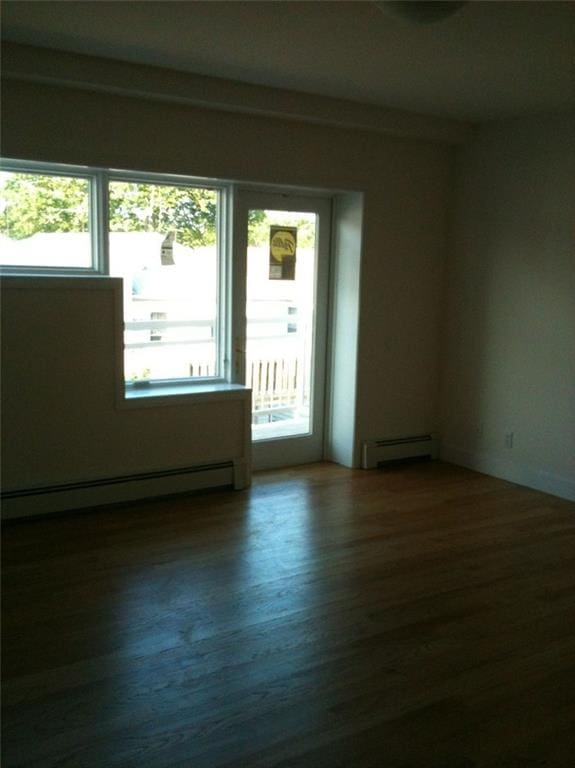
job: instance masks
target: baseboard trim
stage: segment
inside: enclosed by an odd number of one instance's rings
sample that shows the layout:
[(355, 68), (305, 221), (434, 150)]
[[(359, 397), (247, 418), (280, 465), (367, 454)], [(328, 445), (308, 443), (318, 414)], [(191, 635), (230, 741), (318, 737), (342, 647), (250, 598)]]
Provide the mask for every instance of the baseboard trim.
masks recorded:
[(2, 516), (5, 520), (82, 508), (137, 500), (226, 486), (240, 489), (249, 485), (249, 468), (246, 462), (241, 460), (225, 462), (127, 475), (32, 488), (23, 488), (2, 493)]
[(575, 502), (575, 478), (570, 478), (547, 471), (535, 466), (503, 459), (489, 454), (472, 452), (450, 444), (441, 444), (440, 458), (444, 461), (465, 467), (569, 500)]

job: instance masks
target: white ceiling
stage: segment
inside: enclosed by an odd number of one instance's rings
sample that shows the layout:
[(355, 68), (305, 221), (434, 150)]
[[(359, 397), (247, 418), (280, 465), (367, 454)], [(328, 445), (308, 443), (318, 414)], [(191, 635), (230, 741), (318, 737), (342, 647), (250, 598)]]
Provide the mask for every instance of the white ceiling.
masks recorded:
[(575, 2), (501, 2), (472, 0), (450, 18), (429, 25), (414, 24), (381, 9), (381, 2), (267, 2), (247, 1), (223, 2), (179, 1), (54, 1), (3, 0), (2, 7), (2, 36), (5, 40), (148, 64), (247, 82), (314, 93), (462, 120), (484, 120), (526, 113), (563, 110), (575, 107)]

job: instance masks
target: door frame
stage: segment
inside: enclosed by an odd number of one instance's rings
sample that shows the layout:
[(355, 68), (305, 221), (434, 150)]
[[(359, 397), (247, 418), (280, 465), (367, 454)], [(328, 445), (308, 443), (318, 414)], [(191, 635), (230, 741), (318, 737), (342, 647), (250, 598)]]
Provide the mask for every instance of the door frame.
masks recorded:
[(232, 271), (231, 290), (230, 356), (231, 374), (233, 383), (246, 384), (245, 360), (247, 323), (246, 318), (247, 284), (248, 212), (253, 209), (298, 211), (317, 213), (316, 250), (316, 265), (314, 279), (315, 304), (312, 347), (312, 373), (311, 434), (252, 442), (252, 461), (254, 469), (265, 469), (316, 462), (323, 459), (325, 448), (327, 397), (328, 328), (332, 215), (332, 197), (328, 195), (316, 195), (307, 193), (236, 187), (233, 195), (232, 254), (230, 267)]

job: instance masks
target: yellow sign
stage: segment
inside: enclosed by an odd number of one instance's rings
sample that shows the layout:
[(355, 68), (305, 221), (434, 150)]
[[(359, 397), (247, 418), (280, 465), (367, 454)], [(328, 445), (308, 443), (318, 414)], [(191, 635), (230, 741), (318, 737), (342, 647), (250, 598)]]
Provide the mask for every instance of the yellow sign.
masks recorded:
[(270, 256), (269, 279), (290, 280), (295, 280), (295, 271), (297, 247), (297, 227), (290, 227), (270, 226)]

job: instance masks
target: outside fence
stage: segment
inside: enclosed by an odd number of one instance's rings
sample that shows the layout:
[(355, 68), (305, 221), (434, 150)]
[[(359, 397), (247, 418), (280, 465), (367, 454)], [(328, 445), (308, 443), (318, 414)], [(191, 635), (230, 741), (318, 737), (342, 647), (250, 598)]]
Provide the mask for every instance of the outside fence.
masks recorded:
[(273, 415), (299, 405), (300, 391), (298, 376), (300, 365), (298, 359), (282, 359), (248, 361), (247, 376), (247, 383), (252, 389), (252, 409), (254, 413), (254, 418), (260, 419), (267, 416), (270, 420)]

